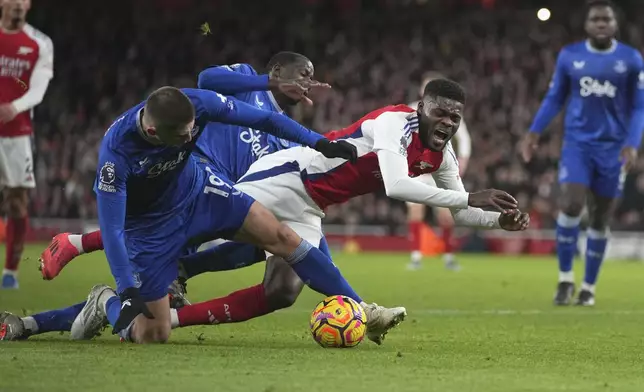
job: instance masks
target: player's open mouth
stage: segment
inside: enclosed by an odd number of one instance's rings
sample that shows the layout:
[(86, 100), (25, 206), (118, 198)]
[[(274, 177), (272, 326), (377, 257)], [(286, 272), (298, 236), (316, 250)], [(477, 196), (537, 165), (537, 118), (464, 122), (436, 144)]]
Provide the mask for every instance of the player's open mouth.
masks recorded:
[(438, 129), (436, 129), (433, 134), (433, 137), (435, 141), (442, 142), (446, 140), (449, 136), (450, 135), (446, 132)]

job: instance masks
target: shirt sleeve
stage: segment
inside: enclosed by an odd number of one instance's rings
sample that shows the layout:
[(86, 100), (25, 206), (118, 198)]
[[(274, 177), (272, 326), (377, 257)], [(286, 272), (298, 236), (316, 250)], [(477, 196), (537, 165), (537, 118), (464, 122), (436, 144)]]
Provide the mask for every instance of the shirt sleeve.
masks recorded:
[(644, 62), (640, 53), (636, 51), (635, 56), (635, 66), (630, 75), (630, 81), (633, 91), (632, 101), (633, 105), (628, 131), (628, 136), (626, 145), (639, 149), (641, 142), (644, 129)]
[(536, 133), (542, 133), (548, 125), (560, 111), (564, 104), (567, 98), (570, 81), (566, 71), (564, 59), (566, 52), (562, 50), (558, 56), (555, 67), (555, 71), (547, 93), (536, 115), (530, 128), (530, 131)]
[(234, 95), (247, 92), (258, 91), (265, 91), (269, 89), (268, 83), (269, 79), (269, 75), (257, 75), (253, 69), (248, 64), (235, 64), (231, 66), (226, 65), (207, 68), (198, 75), (198, 88), (215, 91), (225, 95)]
[(371, 125), (374, 139), (374, 150), (377, 154), (380, 169), (386, 194), (389, 197), (405, 201), (439, 207), (467, 207), (469, 194), (463, 192), (445, 190), (430, 186), (414, 178), (409, 177), (409, 165), (407, 159), (407, 148), (411, 138), (406, 134), (411, 132), (405, 128), (407, 122), (398, 117), (385, 113), (373, 121)]
[(53, 44), (49, 38), (39, 42), (39, 55), (30, 78), (29, 84), (29, 88), (25, 94), (12, 102), (14, 107), (18, 113), (24, 112), (31, 109), (42, 102), (50, 81), (53, 76)]
[(289, 140), (310, 147), (314, 147), (318, 141), (324, 138), (322, 135), (308, 129), (286, 116), (275, 112), (258, 109), (252, 106), (233, 98), (227, 97), (221, 94), (205, 90), (200, 90), (204, 93), (201, 97), (210, 121), (245, 126), (271, 134), (277, 137)]
[[(499, 221), (500, 213), (487, 211), (477, 208), (467, 206), (463, 208), (451, 208), (451, 212), (454, 218), (455, 223), (465, 226), (484, 228), (500, 228)], [(438, 187), (460, 192), (465, 192), (465, 188), (459, 175), (458, 164), (455, 156), (450, 146), (444, 153), (444, 158), (439, 170), (432, 174)]]
[(95, 189), (97, 196), (97, 201), (99, 224), (104, 244), (104, 248), (111, 271), (115, 279), (117, 287), (117, 292), (121, 292), (127, 288), (136, 286), (132, 266), (129, 259), (124, 236), (124, 227), (126, 211), (126, 182), (130, 172), (129, 166), (125, 158), (103, 146), (99, 155), (97, 176), (95, 182)]

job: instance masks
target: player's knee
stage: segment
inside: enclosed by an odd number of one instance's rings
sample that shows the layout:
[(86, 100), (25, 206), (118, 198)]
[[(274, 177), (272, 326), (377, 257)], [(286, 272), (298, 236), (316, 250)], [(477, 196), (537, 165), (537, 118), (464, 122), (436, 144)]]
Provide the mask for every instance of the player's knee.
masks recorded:
[(286, 308), (292, 306), (301, 292), (304, 284), (301, 280), (288, 264), (280, 259), (276, 260), (274, 259), (267, 262), (271, 263), (270, 272), (266, 277), (264, 283), (265, 294), (270, 307), (274, 310)]
[(28, 194), (26, 189), (19, 188), (8, 189), (6, 195), (6, 199), (5, 203), (7, 211), (6, 212), (9, 217), (15, 218), (19, 218), (27, 216), (28, 204)]
[(571, 199), (565, 198), (561, 203), (561, 211), (565, 214), (571, 217), (576, 217), (580, 216), (584, 207), (584, 203), (578, 200)]
[(602, 232), (606, 231), (610, 223), (611, 213), (598, 213), (596, 212), (589, 215), (589, 227), (594, 230)]
[(145, 329), (139, 338), (139, 343), (149, 344), (152, 343), (164, 343), (168, 341), (171, 333), (170, 325), (153, 324)]
[(288, 226), (286, 224), (280, 223), (277, 229), (277, 239), (279, 244), (288, 246), (290, 248), (296, 248), (301, 243), (301, 238)]

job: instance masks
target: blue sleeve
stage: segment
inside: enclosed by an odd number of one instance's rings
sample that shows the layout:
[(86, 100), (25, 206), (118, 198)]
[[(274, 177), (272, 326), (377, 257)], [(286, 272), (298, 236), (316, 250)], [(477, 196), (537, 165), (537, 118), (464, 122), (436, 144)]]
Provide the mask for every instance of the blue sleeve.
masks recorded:
[(564, 61), (564, 50), (559, 55), (556, 62), (555, 71), (547, 93), (530, 127), (530, 131), (541, 134), (548, 125), (560, 111), (566, 100), (569, 87), (569, 78), (566, 71)]
[(269, 79), (268, 75), (257, 75), (249, 65), (245, 64), (236, 64), (231, 66), (221, 66), (208, 68), (201, 72), (198, 77), (198, 88), (216, 91), (225, 95), (234, 95), (240, 93), (256, 91), (265, 91), (269, 89), (268, 83)]
[(126, 211), (126, 182), (129, 175), (129, 166), (122, 156), (102, 147), (99, 156), (98, 171), (95, 186), (97, 197), (98, 218), (106, 256), (119, 293), (128, 288), (136, 285), (124, 238), (124, 227)]
[(314, 147), (317, 142), (325, 137), (308, 129), (286, 116), (275, 112), (258, 109), (252, 106), (233, 98), (228, 98), (218, 93), (202, 90), (201, 91), (200, 97), (205, 110), (208, 116), (208, 121), (244, 126), (259, 130), (309, 147)]
[(633, 88), (631, 120), (630, 120), (626, 145), (639, 149), (641, 142), (644, 129), (644, 62), (640, 53), (636, 52), (635, 68), (631, 72), (631, 78), (630, 82)]

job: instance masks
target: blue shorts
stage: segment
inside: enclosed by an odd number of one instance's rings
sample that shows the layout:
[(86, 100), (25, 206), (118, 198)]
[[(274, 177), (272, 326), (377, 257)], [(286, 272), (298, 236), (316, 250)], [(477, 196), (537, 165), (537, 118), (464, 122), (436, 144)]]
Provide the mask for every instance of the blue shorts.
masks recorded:
[(130, 259), (134, 264), (142, 298), (147, 301), (153, 301), (165, 297), (168, 287), (178, 276), (178, 259), (193, 250), (201, 243), (219, 238), (231, 238), (242, 226), (254, 199), (233, 187), (233, 183), (217, 172), (204, 160), (199, 160), (195, 183), (195, 191), (184, 209), (137, 221), (136, 229), (126, 230), (126, 242)]
[(564, 142), (562, 149), (559, 165), (559, 183), (576, 183), (584, 185), (594, 193), (600, 196), (608, 198), (616, 198), (620, 196), (622, 192), (625, 178), (625, 174), (622, 169), (623, 164), (620, 159), (620, 149), (613, 148), (604, 150), (600, 150), (581, 145), (568, 142)]

